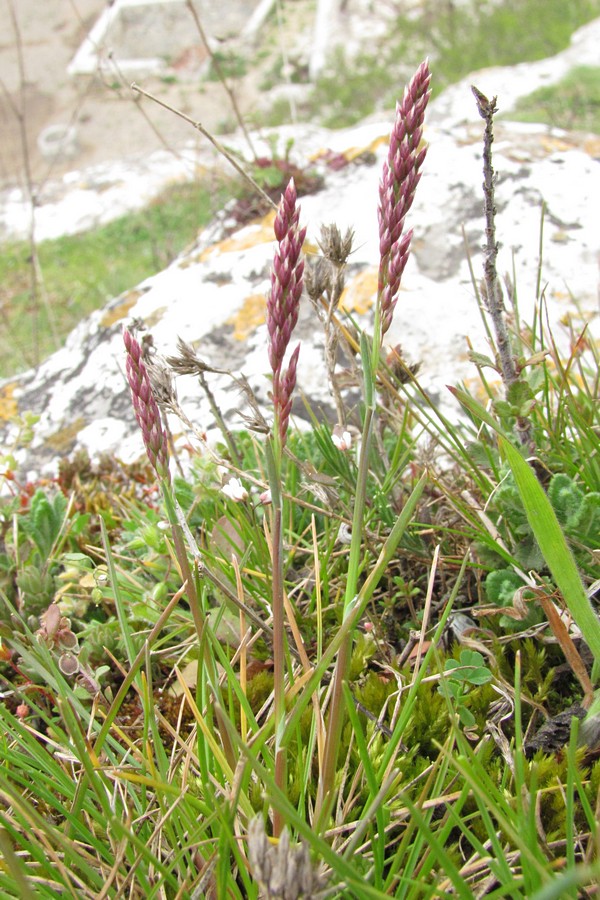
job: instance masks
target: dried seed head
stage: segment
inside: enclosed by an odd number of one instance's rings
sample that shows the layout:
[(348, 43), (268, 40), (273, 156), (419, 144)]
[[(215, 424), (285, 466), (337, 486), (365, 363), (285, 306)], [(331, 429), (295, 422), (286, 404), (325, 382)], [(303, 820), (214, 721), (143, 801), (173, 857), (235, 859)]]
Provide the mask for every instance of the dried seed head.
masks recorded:
[(196, 375), (208, 373), (215, 374), (229, 374), (227, 370), (213, 368), (198, 357), (192, 346), (179, 337), (178, 340), (178, 356), (167, 357), (166, 361), (176, 374), (181, 375), (189, 374)]
[(277, 844), (272, 845), (266, 835), (262, 817), (256, 816), (250, 823), (248, 829), (248, 855), (253, 874), (271, 900), (312, 900), (324, 886), (325, 880), (322, 875), (315, 870), (311, 862), (308, 846), (303, 843), (292, 846), (290, 840), (288, 829), (284, 828)]
[(166, 366), (161, 358), (156, 357), (150, 362), (146, 362), (146, 369), (150, 382), (152, 388), (152, 392), (158, 404), (163, 410), (176, 411), (178, 407), (178, 402), (172, 372)]
[(332, 281), (332, 272), (331, 267), (327, 261), (321, 255), (316, 258), (309, 261), (304, 273), (304, 280), (307, 293), (310, 299), (315, 303), (319, 301), (327, 291), (331, 289)]
[(476, 87), (472, 84), (471, 89), (475, 97), (479, 114), (484, 119), (489, 120), (497, 112), (497, 97), (494, 96), (491, 101)]
[(343, 238), (337, 225), (333, 224), (327, 226), (321, 226), (321, 237), (319, 242), (319, 246), (325, 258), (337, 266), (344, 265), (352, 251), (354, 233), (352, 229), (348, 228)]
[(397, 345), (390, 350), (386, 358), (386, 363), (389, 368), (391, 373), (398, 383), (403, 384), (409, 383), (412, 379), (412, 376), (416, 376), (421, 366), (421, 363), (407, 364), (403, 357), (401, 345)]
[(246, 377), (243, 374), (233, 379), (246, 401), (251, 411), (252, 415), (247, 415), (239, 411), (241, 416), (246, 423), (249, 429), (261, 434), (268, 434), (271, 429), (261, 411), (255, 395)]

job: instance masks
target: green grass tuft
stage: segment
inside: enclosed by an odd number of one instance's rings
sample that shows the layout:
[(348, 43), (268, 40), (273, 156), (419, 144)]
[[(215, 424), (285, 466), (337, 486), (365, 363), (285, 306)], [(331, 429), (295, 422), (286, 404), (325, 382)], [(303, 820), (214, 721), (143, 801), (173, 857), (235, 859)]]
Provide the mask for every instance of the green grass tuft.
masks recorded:
[(600, 135), (600, 67), (583, 66), (575, 68), (556, 84), (541, 88), (520, 99), (510, 113), (505, 117), (519, 121), (544, 123), (567, 130), (589, 131)]
[(200, 228), (211, 220), (217, 211), (231, 197), (231, 188), (200, 182), (173, 186), (166, 190), (144, 210), (126, 215), (95, 230), (39, 243), (37, 248), (48, 304), (32, 300), (30, 246), (24, 241), (5, 244), (0, 255), (0, 281), (2, 285), (3, 325), (0, 343), (0, 377), (12, 375), (40, 361), (56, 349), (53, 330), (59, 344), (85, 316), (129, 288), (166, 267), (196, 236)]

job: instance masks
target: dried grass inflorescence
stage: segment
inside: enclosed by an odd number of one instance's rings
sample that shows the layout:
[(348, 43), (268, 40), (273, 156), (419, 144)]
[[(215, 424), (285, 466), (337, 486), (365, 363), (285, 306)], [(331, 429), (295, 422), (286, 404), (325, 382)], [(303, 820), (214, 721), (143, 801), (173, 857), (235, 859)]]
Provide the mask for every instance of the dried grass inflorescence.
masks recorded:
[(267, 324), (269, 339), (269, 358), (273, 376), (273, 402), (278, 432), (282, 447), (285, 443), (291, 407), (291, 397), (296, 381), (296, 370), (300, 345), (293, 352), (286, 371), (282, 372), (283, 362), (292, 334), (297, 322), (303, 285), (304, 261), (302, 257), (302, 247), (307, 229), (299, 227), (300, 208), (297, 204), (297, 192), (292, 178), (281, 198), (274, 225), (275, 236), (278, 243), (275, 253), (271, 278), (271, 287), (267, 300)]
[(126, 375), (131, 392), (133, 405), (137, 420), (140, 426), (147, 454), (149, 459), (159, 478), (169, 478), (168, 453), (168, 442), (166, 433), (162, 426), (161, 416), (154, 396), (147, 369), (142, 357), (142, 347), (126, 327), (123, 331), (123, 337), (127, 354), (126, 365)]
[(413, 202), (427, 148), (419, 148), (422, 137), (425, 110), (431, 93), (429, 88), (431, 76), (427, 59), (419, 67), (405, 90), (402, 102), (397, 104), (395, 122), (391, 135), (387, 160), (384, 164), (382, 179), (380, 184), (378, 216), (379, 220), (380, 260), (378, 286), (378, 298), (381, 320), (381, 337), (387, 332), (391, 324), (402, 275), (408, 258), (412, 231), (404, 233), (405, 217)]
[(317, 896), (324, 886), (326, 879), (312, 866), (308, 845), (302, 843), (292, 846), (288, 829), (284, 828), (277, 844), (271, 844), (266, 834), (263, 821), (260, 816), (256, 816), (248, 825), (248, 855), (254, 876), (264, 890), (267, 897), (282, 900), (297, 900), (302, 897), (307, 900)]

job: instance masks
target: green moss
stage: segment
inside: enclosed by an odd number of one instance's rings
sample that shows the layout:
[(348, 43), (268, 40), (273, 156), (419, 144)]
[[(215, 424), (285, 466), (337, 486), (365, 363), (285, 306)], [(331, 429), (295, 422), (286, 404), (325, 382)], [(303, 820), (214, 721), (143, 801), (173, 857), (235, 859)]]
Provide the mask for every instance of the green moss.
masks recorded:
[(448, 735), (450, 724), (449, 714), (446, 699), (438, 693), (435, 685), (429, 683), (421, 685), (419, 698), (414, 708), (414, 714), (407, 724), (403, 740), (413, 753), (417, 753), (421, 760), (425, 759), (436, 758), (439, 752), (438, 745), (443, 745)]
[(249, 703), (254, 713), (257, 713), (268, 698), (273, 689), (273, 671), (263, 670), (258, 673), (248, 682), (246, 695)]

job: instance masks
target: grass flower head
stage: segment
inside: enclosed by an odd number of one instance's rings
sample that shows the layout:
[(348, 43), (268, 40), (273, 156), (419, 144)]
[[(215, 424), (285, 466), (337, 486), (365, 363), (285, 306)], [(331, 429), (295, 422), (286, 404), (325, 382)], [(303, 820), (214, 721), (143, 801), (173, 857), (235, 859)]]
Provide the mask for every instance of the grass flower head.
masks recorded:
[(147, 369), (142, 357), (142, 350), (139, 343), (126, 327), (123, 331), (123, 337), (127, 354), (126, 365), (126, 376), (130, 388), (134, 410), (141, 429), (145, 447), (149, 459), (159, 478), (169, 479), (168, 452), (168, 444), (166, 432), (163, 428), (160, 413), (152, 389)]
[(422, 136), (425, 110), (431, 93), (429, 88), (431, 76), (427, 59), (419, 67), (405, 90), (402, 102), (397, 104), (395, 123), (391, 134), (388, 155), (384, 166), (379, 191), (378, 217), (379, 221), (380, 259), (378, 286), (378, 299), (381, 327), (381, 338), (390, 329), (402, 275), (408, 258), (412, 231), (404, 233), (405, 217), (413, 202), (426, 152), (426, 147), (419, 149)]
[(302, 257), (302, 247), (307, 229), (299, 227), (300, 208), (297, 204), (297, 194), (294, 180), (291, 179), (281, 199), (274, 225), (275, 236), (278, 243), (275, 253), (271, 275), (271, 287), (267, 300), (267, 324), (269, 339), (269, 359), (273, 375), (273, 399), (277, 431), (282, 447), (285, 443), (291, 407), (291, 397), (295, 386), (299, 344), (292, 354), (286, 372), (282, 371), (285, 356), (292, 334), (297, 322), (303, 285), (304, 261)]

